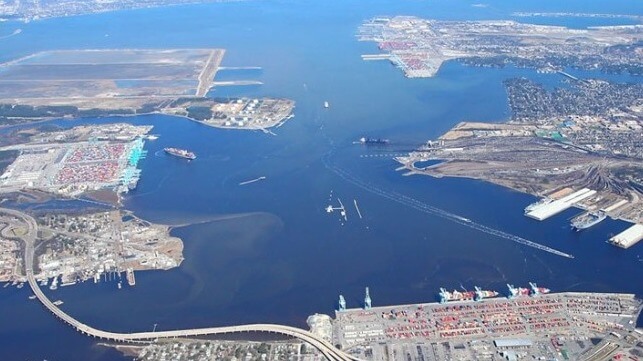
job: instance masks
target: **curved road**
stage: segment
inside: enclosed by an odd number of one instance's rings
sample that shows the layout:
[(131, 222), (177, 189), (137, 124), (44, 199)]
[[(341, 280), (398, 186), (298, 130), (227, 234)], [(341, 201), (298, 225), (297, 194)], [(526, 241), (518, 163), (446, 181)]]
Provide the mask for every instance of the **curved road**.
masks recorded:
[(337, 349), (329, 342), (307, 331), (295, 327), (272, 324), (254, 324), (234, 326), (178, 330), (152, 332), (120, 333), (101, 330), (82, 323), (66, 313), (53, 304), (41, 290), (35, 279), (33, 272), (34, 254), (34, 245), (36, 238), (38, 226), (34, 218), (16, 210), (0, 208), (0, 212), (22, 219), (28, 227), (28, 232), (23, 238), (25, 245), (24, 257), (26, 274), (31, 289), (40, 302), (57, 317), (80, 332), (97, 338), (121, 342), (150, 341), (161, 338), (189, 337), (211, 335), (247, 332), (265, 332), (281, 334), (297, 338), (309, 344), (317, 349), (330, 361), (359, 361), (358, 359)]

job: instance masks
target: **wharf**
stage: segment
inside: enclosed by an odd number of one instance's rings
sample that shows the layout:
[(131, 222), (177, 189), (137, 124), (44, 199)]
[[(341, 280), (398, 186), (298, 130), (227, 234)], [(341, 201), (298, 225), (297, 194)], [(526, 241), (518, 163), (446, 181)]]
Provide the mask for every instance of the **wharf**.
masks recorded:
[(391, 55), (387, 54), (366, 54), (361, 56), (363, 60), (389, 60), (390, 62), (391, 58)]
[(637, 243), (643, 239), (643, 224), (635, 224), (624, 231), (616, 235), (609, 239), (609, 243), (614, 245), (625, 249), (629, 248)]
[(597, 193), (595, 190), (591, 190), (587, 188), (584, 188), (573, 193), (556, 200), (549, 203), (538, 206), (526, 214), (526, 216), (540, 221), (544, 220), (561, 212), (571, 207), (576, 203), (581, 201)]

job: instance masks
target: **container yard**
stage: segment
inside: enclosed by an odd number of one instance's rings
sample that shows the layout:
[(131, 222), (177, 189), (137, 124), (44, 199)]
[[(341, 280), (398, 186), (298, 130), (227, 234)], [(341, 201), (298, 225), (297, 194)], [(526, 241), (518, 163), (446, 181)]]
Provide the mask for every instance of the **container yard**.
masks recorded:
[[(574, 360), (580, 355), (591, 350), (591, 342), (584, 343), (585, 347), (579, 347), (579, 341), (585, 341), (590, 338), (615, 332), (622, 334), (633, 332), (637, 316), (641, 309), (641, 301), (630, 294), (566, 293), (547, 294), (539, 290), (548, 290), (531, 283), (530, 288), (516, 288), (508, 285), (510, 298), (503, 297), (465, 301), (403, 305), (340, 310), (336, 312), (336, 318), (333, 322), (333, 343), (341, 345), (342, 349), (362, 359), (395, 359), (406, 360), (408, 352), (411, 359), (434, 360), (446, 360), (459, 353), (463, 353), (462, 359), (480, 359), (486, 353), (499, 355), (510, 350), (519, 350), (537, 359), (542, 356), (552, 360), (563, 348)], [(521, 340), (514, 346), (510, 341)]]
[(87, 191), (106, 189), (112, 189), (118, 193), (123, 193), (135, 188), (141, 172), (137, 168), (138, 162), (146, 156), (142, 135), (149, 131), (149, 127), (142, 127), (138, 136), (121, 140), (114, 139), (104, 140), (95, 137), (85, 140), (65, 143), (51, 142), (44, 140), (32, 143), (5, 147), (5, 149), (17, 150), (21, 153), (0, 177), (0, 192), (12, 192), (22, 190), (34, 189), (71, 196), (76, 196)]

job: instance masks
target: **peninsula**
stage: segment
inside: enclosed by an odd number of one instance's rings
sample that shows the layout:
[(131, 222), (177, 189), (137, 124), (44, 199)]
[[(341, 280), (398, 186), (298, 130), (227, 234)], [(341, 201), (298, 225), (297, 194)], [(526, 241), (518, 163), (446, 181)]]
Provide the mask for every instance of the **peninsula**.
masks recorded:
[[(38, 226), (38, 234), (35, 240), (34, 275), (44, 285), (48, 284), (52, 290), (60, 285), (65, 286), (92, 279), (95, 283), (108, 278), (112, 279), (116, 277), (120, 280), (122, 274), (126, 274), (119, 286), (126, 281), (131, 286), (135, 285), (134, 271), (149, 270), (166, 270), (179, 266), (183, 259), (183, 244), (181, 239), (169, 235), (170, 227), (153, 224), (138, 218), (130, 212), (121, 210), (88, 212), (78, 210), (73, 213), (64, 213), (60, 211), (41, 212), (34, 218)], [(10, 217), (0, 217), (0, 282), (9, 282), (18, 283), (27, 281), (22, 257), (24, 247), (20, 240), (25, 234), (24, 226)]]
[[(535, 207), (556, 208), (550, 211), (531, 215), (528, 208), (525, 213), (540, 221), (566, 208), (563, 200), (546, 207), (547, 202), (572, 197), (575, 191), (587, 189), (586, 194), (566, 206), (576, 205), (590, 212), (603, 212), (612, 217), (643, 225), (643, 150), (641, 134), (643, 130), (643, 87), (639, 84), (622, 84), (590, 79), (567, 79), (568, 87), (548, 91), (540, 84), (521, 78), (505, 81), (513, 118), (507, 123), (462, 122), (436, 140), (430, 141), (419, 149), (397, 159), (408, 174), (423, 174), (438, 177), (448, 176), (480, 179), (548, 199)], [(617, 245), (626, 248), (643, 238), (638, 226), (634, 226), (623, 241), (617, 236), (611, 240)]]
[(261, 82), (236, 81), (214, 82), (225, 52), (223, 49), (107, 49), (102, 50), (77, 50), (49, 51), (32, 54), (0, 65), (0, 127), (23, 122), (65, 118), (117, 116), (130, 116), (155, 113), (182, 116), (214, 127), (259, 130), (277, 126), (292, 117), (294, 102), (287, 99), (214, 99), (207, 96), (214, 86), (257, 84)]

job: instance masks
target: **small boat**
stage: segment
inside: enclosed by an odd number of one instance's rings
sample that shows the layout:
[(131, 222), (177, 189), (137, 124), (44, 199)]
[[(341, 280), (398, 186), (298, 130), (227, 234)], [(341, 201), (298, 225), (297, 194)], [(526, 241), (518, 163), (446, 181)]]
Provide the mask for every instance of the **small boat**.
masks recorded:
[(329, 103), (330, 102), (326, 101), (324, 103), (324, 108), (329, 108)]

